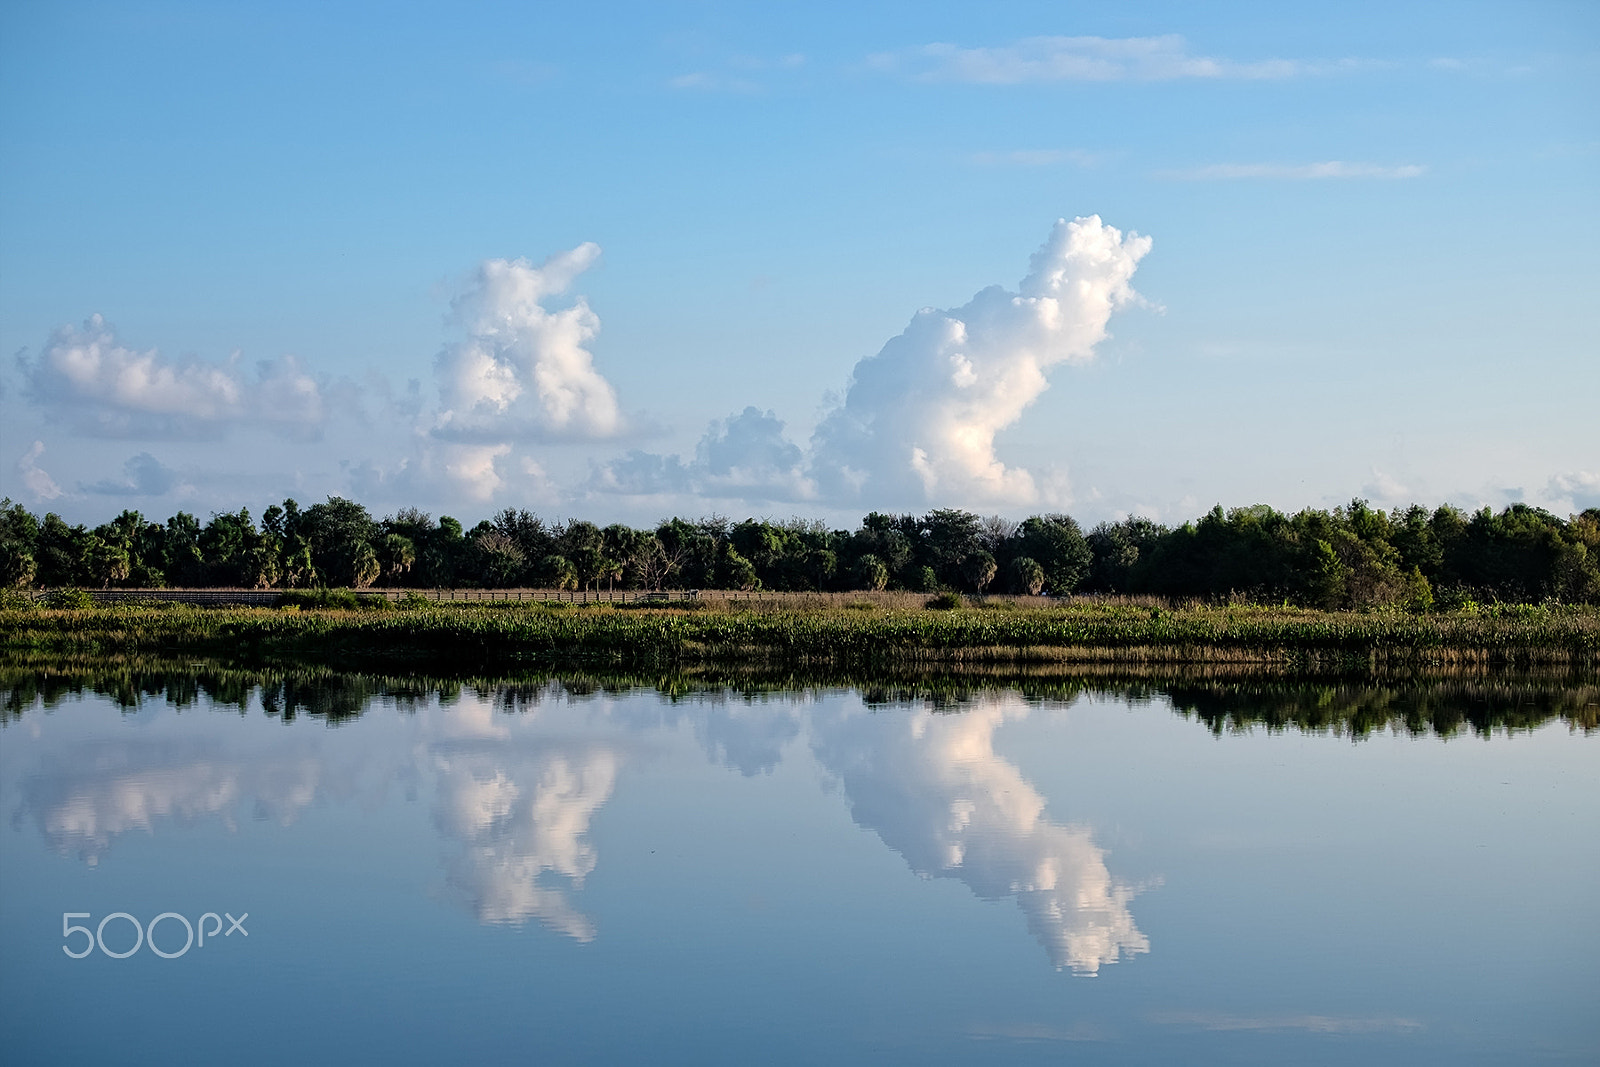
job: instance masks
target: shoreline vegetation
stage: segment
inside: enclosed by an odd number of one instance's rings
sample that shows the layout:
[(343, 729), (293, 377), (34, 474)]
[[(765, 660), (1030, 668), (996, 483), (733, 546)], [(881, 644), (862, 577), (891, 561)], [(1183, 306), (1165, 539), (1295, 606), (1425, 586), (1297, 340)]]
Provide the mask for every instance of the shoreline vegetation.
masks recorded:
[(447, 676), (482, 670), (609, 671), (652, 675), (734, 671), (878, 677), (944, 671), (1021, 674), (1111, 666), (1121, 669), (1192, 665), (1226, 666), (1286, 675), (1347, 674), (1446, 668), (1594, 670), (1600, 663), (1600, 608), (1584, 605), (1472, 604), (1452, 612), (1330, 611), (1286, 605), (1165, 601), (1154, 598), (930, 597), (907, 593), (794, 594), (745, 600), (709, 597), (686, 601), (577, 604), (545, 601), (434, 602), (417, 595), (399, 600), (326, 590), (286, 594), (280, 607), (201, 607), (171, 602), (134, 601), (95, 605), (85, 593), (54, 607), (9, 595), (0, 609), (0, 660), (148, 656), (204, 658), (257, 666), (307, 664), (384, 673), (436, 672)]

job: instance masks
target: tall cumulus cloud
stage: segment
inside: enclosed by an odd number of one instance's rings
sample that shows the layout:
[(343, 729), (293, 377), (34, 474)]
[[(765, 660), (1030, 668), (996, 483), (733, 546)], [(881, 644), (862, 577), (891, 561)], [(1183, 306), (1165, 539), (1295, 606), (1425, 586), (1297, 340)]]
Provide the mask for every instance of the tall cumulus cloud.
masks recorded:
[(1048, 388), (1047, 370), (1060, 363), (1091, 360), (1113, 312), (1137, 298), (1129, 283), (1139, 261), (1151, 248), (1151, 238), (1122, 232), (1094, 217), (1058, 220), (1015, 293), (993, 285), (958, 309), (919, 311), (905, 331), (856, 366), (844, 402), (826, 417), (813, 436), (811, 473), (826, 495), (844, 499), (967, 500), (1026, 505), (1041, 501), (1041, 488), (1030, 471), (1003, 463), (995, 453), (995, 435), (1015, 422)]
[(997, 285), (983, 290), (958, 309), (921, 309), (902, 333), (856, 364), (845, 397), (824, 416), (806, 450), (788, 440), (778, 416), (753, 407), (710, 426), (691, 461), (638, 451), (598, 468), (591, 486), (601, 491), (640, 495), (682, 493), (761, 500), (813, 500), (893, 506), (949, 503), (1010, 505), (1065, 504), (1058, 475), (1043, 477), (1001, 461), (994, 446), (997, 433), (1016, 422), (1049, 386), (1048, 371), (1057, 364), (1091, 360), (1114, 311), (1138, 299), (1130, 284), (1136, 265), (1151, 247), (1151, 238), (1121, 231), (1092, 216), (1058, 221), (1015, 292)]
[(432, 432), (439, 438), (484, 442), (521, 438), (550, 439), (595, 439), (614, 435), (621, 423), (614, 389), (595, 367), (587, 345), (598, 333), (601, 321), (581, 296), (566, 307), (551, 309), (545, 303), (566, 292), (574, 279), (596, 261), (601, 251), (595, 243), (585, 243), (535, 266), (525, 259), (489, 259), (480, 266), (470, 288), (453, 302), (454, 312), (467, 329), (467, 340), (444, 348), (437, 360), (442, 403)]

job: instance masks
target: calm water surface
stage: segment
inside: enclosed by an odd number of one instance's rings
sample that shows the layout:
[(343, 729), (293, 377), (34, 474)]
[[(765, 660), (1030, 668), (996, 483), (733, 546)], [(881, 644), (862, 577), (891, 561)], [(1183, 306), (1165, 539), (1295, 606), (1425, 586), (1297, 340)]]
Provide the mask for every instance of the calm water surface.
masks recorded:
[[(308, 714), (277, 690), (250, 689), (222, 703), (202, 688), (117, 702), (93, 692), (17, 704), (0, 738), (0, 1058), (17, 1063), (569, 1062), (736, 1063), (1284, 1062), (1321, 1063), (1596, 1062), (1600, 1039), (1594, 995), (1600, 975), (1600, 736), (1553, 718), (1530, 730), (1340, 733), (1224, 727), (1176, 713), (1168, 696), (1101, 691), (1049, 702), (999, 690), (945, 702), (869, 702), (856, 690), (669, 698), (650, 689), (580, 694), (553, 683), (543, 687), (368, 697), (342, 715)], [(190, 926), (207, 935), (180, 955)]]

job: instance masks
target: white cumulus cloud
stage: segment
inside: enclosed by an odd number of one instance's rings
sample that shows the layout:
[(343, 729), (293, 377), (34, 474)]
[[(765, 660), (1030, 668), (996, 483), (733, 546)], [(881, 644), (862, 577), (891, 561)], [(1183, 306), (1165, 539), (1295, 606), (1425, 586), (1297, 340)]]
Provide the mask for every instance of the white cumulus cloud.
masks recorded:
[(758, 501), (821, 501), (894, 507), (938, 503), (1007, 505), (1064, 504), (1069, 500), (1066, 475), (1057, 469), (1040, 475), (1003, 463), (995, 452), (995, 438), (1048, 388), (1047, 370), (1058, 363), (1091, 360), (1114, 310), (1138, 299), (1129, 282), (1152, 239), (1112, 228), (1093, 216), (1057, 222), (1016, 293), (994, 285), (955, 310), (922, 309), (880, 352), (857, 363), (845, 397), (826, 414), (805, 450), (787, 438), (782, 420), (753, 406), (711, 425), (690, 461), (637, 450), (597, 468), (589, 486), (598, 491), (634, 495), (692, 494)]
[(134, 437), (212, 436), (222, 434), (233, 423), (258, 423), (295, 436), (316, 436), (326, 418), (323, 386), (291, 356), (258, 363), (253, 378), (240, 370), (238, 354), (222, 363), (190, 358), (170, 359), (154, 348), (139, 350), (123, 344), (109, 324), (97, 313), (78, 327), (67, 325), (57, 330), (36, 359), (21, 361), (28, 390), (37, 402), (69, 412), (82, 430), (103, 435)]
[(593, 439), (611, 436), (620, 429), (621, 421), (613, 388), (594, 366), (592, 353), (585, 347), (598, 333), (601, 321), (581, 296), (568, 306), (551, 310), (545, 303), (562, 294), (601, 254), (598, 245), (586, 243), (535, 266), (525, 259), (491, 259), (481, 265), (470, 289), (454, 301), (454, 311), (467, 330), (468, 340), (445, 348), (437, 359), (442, 401), (432, 433), (446, 439), (498, 442), (514, 439)]
[(1015, 422), (1048, 387), (1047, 370), (1058, 363), (1090, 360), (1113, 311), (1136, 299), (1129, 281), (1152, 239), (1122, 232), (1093, 216), (1057, 222), (1016, 293), (995, 285), (980, 292), (964, 306), (951, 310), (924, 309), (876, 355), (859, 361), (843, 402), (822, 421), (813, 437), (810, 473), (826, 495), (844, 499), (954, 501), (1028, 505), (1042, 500), (1041, 487), (1029, 471), (1004, 464), (995, 453), (996, 433)]

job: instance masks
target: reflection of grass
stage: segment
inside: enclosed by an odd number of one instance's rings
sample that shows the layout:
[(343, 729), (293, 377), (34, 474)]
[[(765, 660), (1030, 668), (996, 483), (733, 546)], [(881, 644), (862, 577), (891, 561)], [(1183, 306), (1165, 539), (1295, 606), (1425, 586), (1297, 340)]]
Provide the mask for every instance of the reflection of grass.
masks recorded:
[(1009, 601), (1004, 611), (980, 605), (936, 611), (856, 597), (841, 603), (705, 601), (690, 611), (679, 605), (661, 607), (516, 603), (413, 604), (382, 611), (326, 609), (297, 603), (300, 610), (121, 605), (83, 610), (0, 610), (0, 652), (200, 654), (268, 661), (287, 657), (347, 666), (417, 661), (562, 667), (585, 665), (650, 672), (742, 664), (774, 668), (864, 670), (992, 666), (1049, 668), (1091, 664), (1259, 663), (1300, 670), (1455, 664), (1590, 665), (1600, 659), (1600, 611), (1590, 608), (1524, 606), (1449, 614), (1343, 613), (1245, 605), (1160, 606), (1129, 601), (1052, 603)]
[(1255, 728), (1332, 732), (1357, 737), (1388, 729), (1418, 735), (1531, 729), (1558, 717), (1585, 734), (1600, 728), (1600, 680), (1593, 673), (1558, 670), (1511, 672), (1455, 667), (1414, 673), (1373, 671), (1357, 675), (1285, 676), (1264, 665), (1095, 665), (1008, 673), (989, 668), (922, 673), (898, 671), (857, 675), (850, 672), (704, 668), (655, 675), (609, 671), (527, 671), (432, 674), (346, 672), (308, 663), (256, 666), (145, 655), (65, 658), (27, 653), (0, 659), (0, 722), (17, 720), (37, 707), (51, 708), (84, 692), (98, 693), (131, 710), (154, 698), (185, 707), (257, 708), (286, 722), (305, 715), (335, 724), (355, 718), (375, 703), (405, 707), (431, 702), (453, 703), (469, 689), (509, 712), (522, 711), (547, 699), (648, 689), (675, 700), (750, 699), (851, 688), (873, 707), (917, 706), (958, 713), (972, 701), (1004, 691), (1038, 702), (1065, 703), (1085, 694), (1137, 704), (1163, 699), (1219, 734)]

